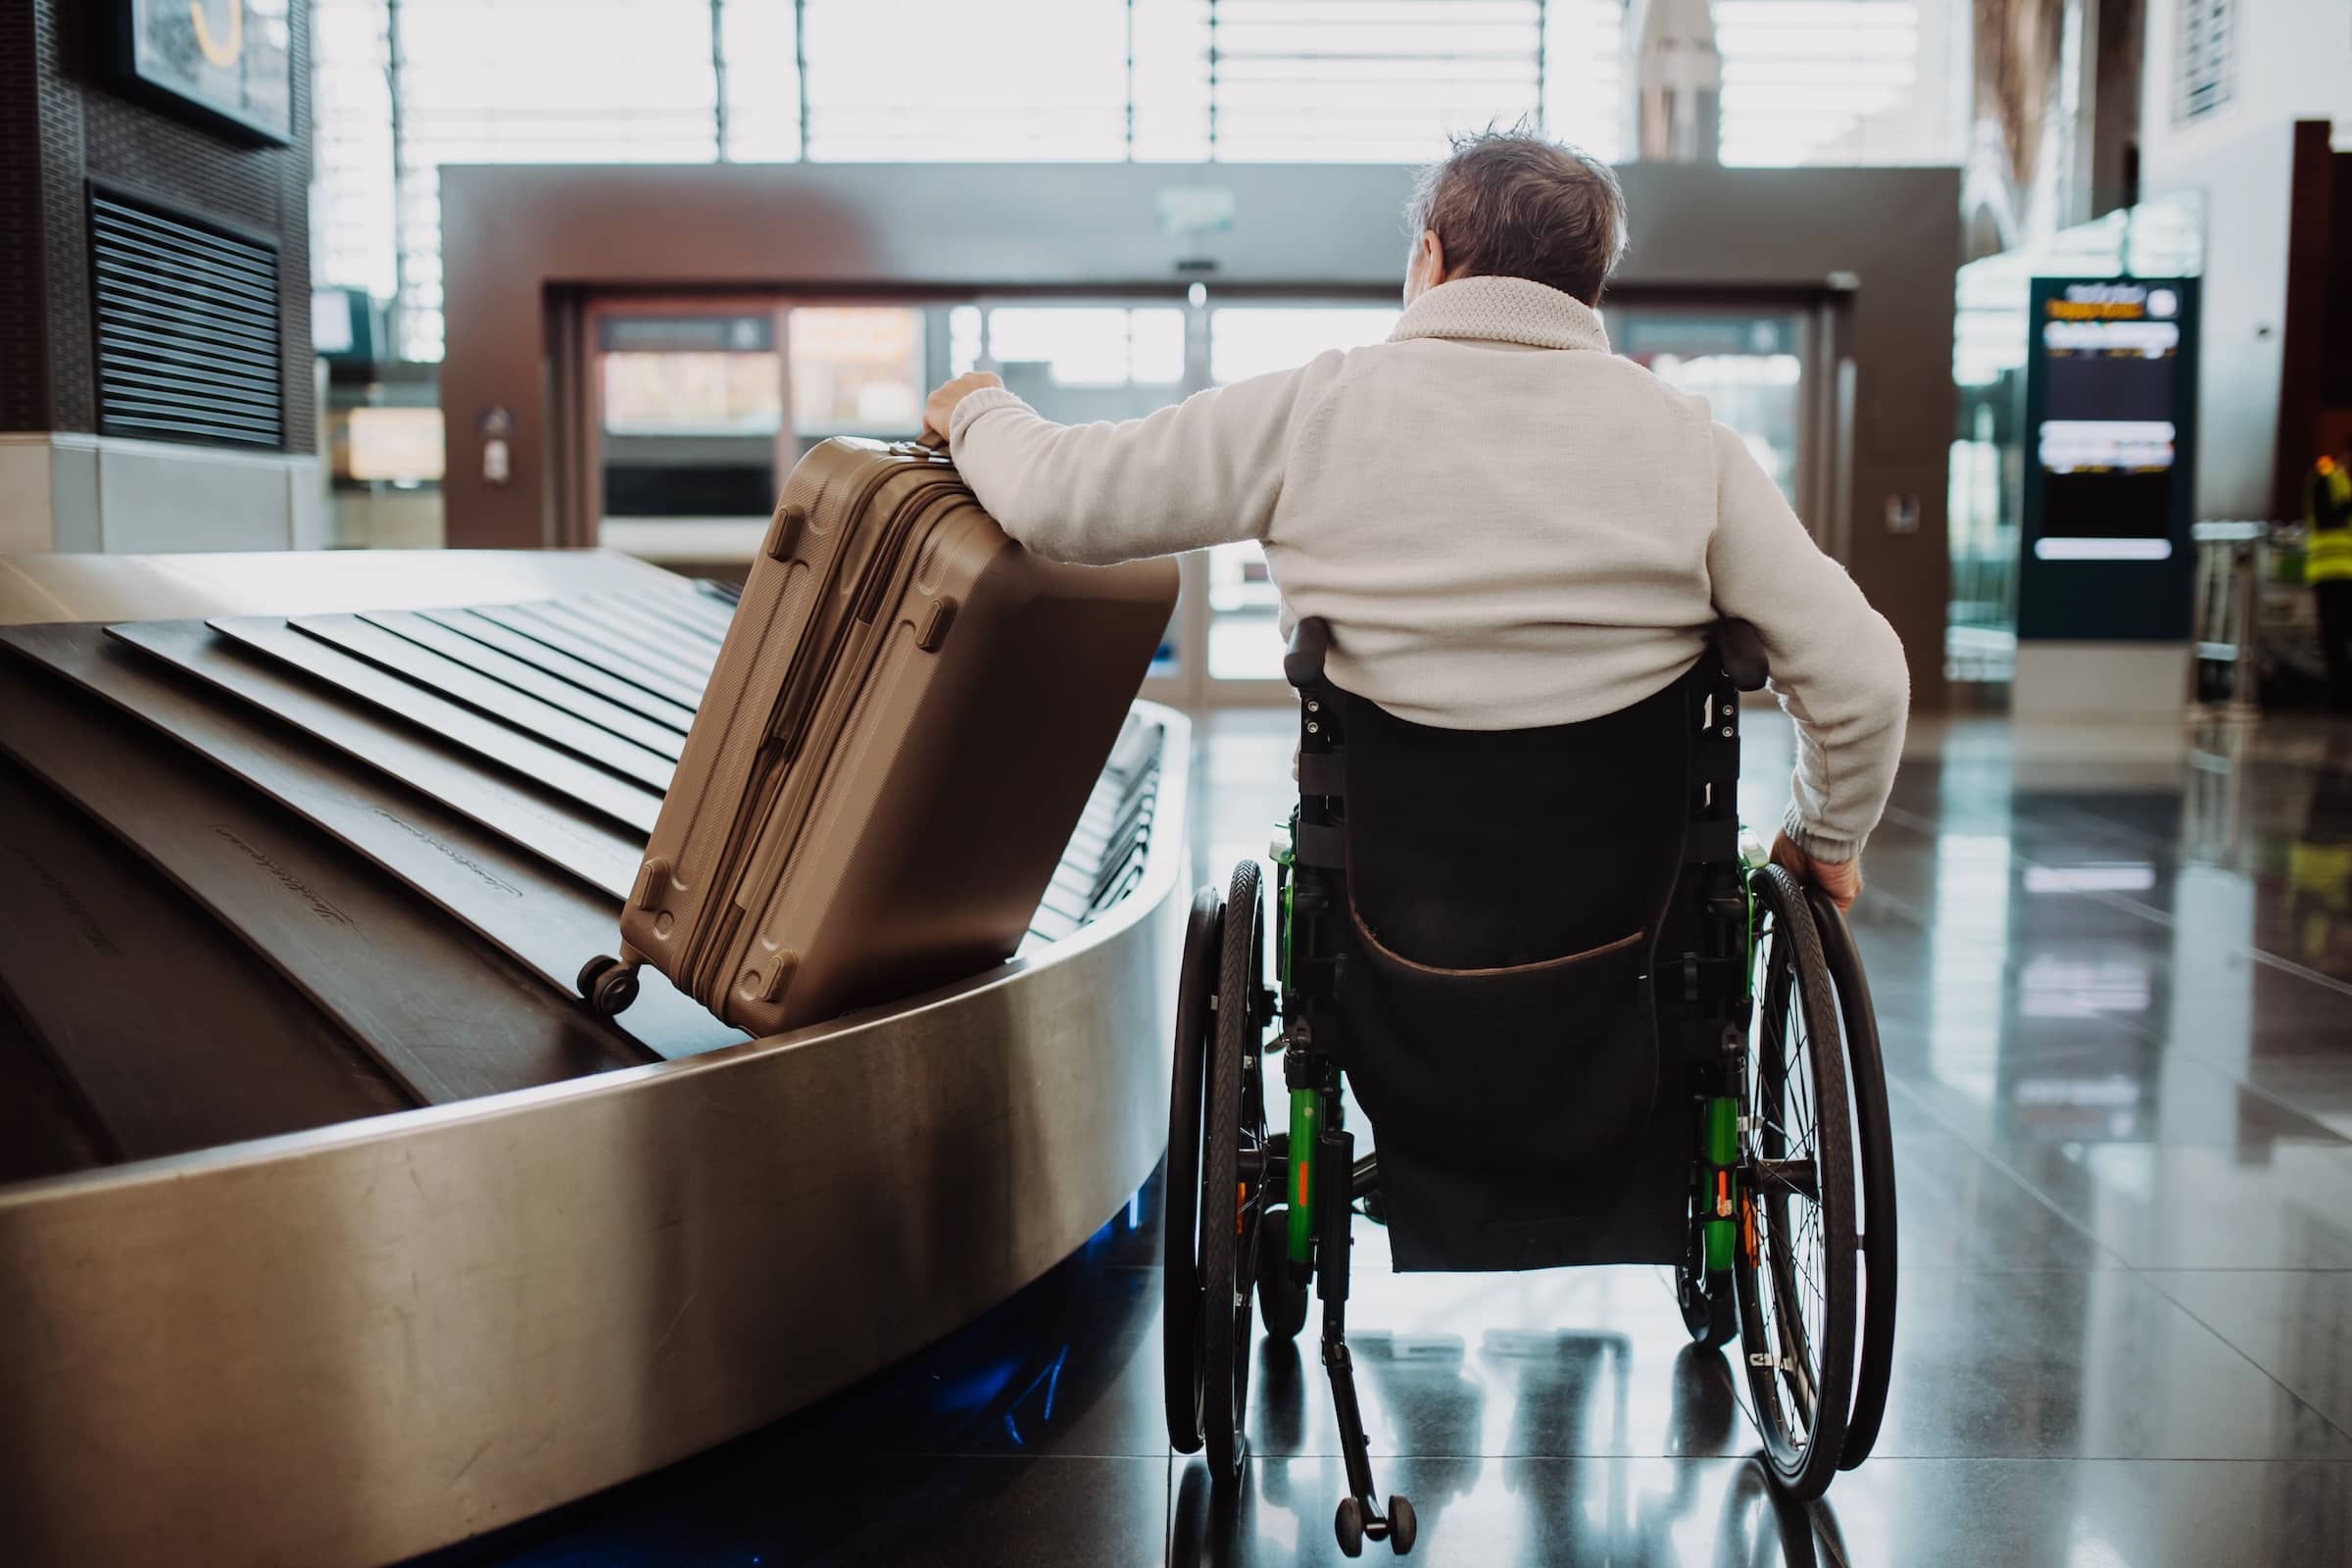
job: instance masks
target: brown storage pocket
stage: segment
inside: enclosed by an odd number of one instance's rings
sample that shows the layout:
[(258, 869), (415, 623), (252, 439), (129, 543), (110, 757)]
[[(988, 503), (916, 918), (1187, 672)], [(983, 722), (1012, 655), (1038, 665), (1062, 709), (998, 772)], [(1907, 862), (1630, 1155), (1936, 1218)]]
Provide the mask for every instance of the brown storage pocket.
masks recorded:
[(1603, 946), (1549, 959), (1490, 969), (1429, 965), (1389, 949), (1351, 908), (1351, 948), (1342, 998), (1348, 1028), (1342, 1060), (1374, 1126), (1376, 1143), (1464, 1170), (1490, 1170), (1498, 1178), (1542, 1178), (1605, 1160), (1646, 1124), (1659, 1073), (1654, 1020), (1646, 994), (1650, 936), (1638, 930)]

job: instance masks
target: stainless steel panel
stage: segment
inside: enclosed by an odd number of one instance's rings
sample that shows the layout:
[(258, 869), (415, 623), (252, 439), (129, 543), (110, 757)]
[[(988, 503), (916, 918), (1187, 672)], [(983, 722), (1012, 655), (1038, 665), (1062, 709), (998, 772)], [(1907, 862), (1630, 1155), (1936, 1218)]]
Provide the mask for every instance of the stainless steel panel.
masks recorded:
[(1067, 1254), (1149, 1174), (1162, 1144), (1175, 958), (1184, 914), (1186, 725), (1161, 711), (1168, 733), (1155, 836), (1139, 888), (1088, 928), (1029, 959), (910, 1005), (695, 1058), (200, 1155), (0, 1190), (0, 1539), (26, 1562), (373, 1562), (524, 1516), (684, 1456), (837, 1390), (980, 1313)]

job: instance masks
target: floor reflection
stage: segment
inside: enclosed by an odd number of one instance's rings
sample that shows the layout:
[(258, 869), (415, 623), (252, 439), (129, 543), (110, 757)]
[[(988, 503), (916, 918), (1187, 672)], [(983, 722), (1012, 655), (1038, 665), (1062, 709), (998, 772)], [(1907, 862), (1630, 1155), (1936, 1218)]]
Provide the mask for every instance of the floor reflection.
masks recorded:
[[(1413, 1497), (1426, 1564), (1858, 1564), (2189, 1568), (2352, 1562), (2352, 725), (2271, 725), (2258, 730), (2022, 731), (1991, 721), (1921, 726), (1889, 817), (1868, 850), (1869, 888), (1855, 920), (1886, 1041), (1901, 1191), (1902, 1311), (1891, 1401), (1876, 1455), (1808, 1511), (1768, 1486), (1731, 1360), (1690, 1348), (1660, 1270), (1601, 1269), (1520, 1276), (1396, 1276), (1378, 1228), (1359, 1226), (1349, 1325), (1379, 1485)], [(1156, 1194), (1149, 1189), (1081, 1252), (980, 1324), (790, 1422), (442, 1560), (549, 1563), (1339, 1564), (1331, 1515), (1346, 1484), (1314, 1338), (1257, 1348), (1246, 1488), (1220, 1503), (1200, 1464), (1168, 1453), (1161, 1411)], [(1220, 884), (1235, 858), (1260, 853), (1288, 798), (1292, 715), (1277, 709), (1205, 720), (1194, 778), (1196, 872)], [(1785, 725), (1753, 723), (1740, 801), (1750, 821), (1777, 817), (1790, 754)]]

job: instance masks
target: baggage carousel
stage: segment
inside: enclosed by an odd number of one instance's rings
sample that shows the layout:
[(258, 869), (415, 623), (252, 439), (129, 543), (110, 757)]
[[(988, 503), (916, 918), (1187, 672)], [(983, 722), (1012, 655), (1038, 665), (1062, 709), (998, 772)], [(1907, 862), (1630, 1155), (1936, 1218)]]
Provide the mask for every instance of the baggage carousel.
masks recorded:
[(618, 910), (734, 606), (728, 592), (603, 553), (418, 553), (0, 559), (0, 1540), (9, 1562), (384, 1562), (517, 1520), (735, 1437), (859, 1379), (983, 1313), (1078, 1248), (1151, 1173), (1164, 1141), (1169, 1017), (1183, 915), (1185, 719), (1137, 703), (1016, 957), (956, 986), (768, 1040), (748, 1041), (655, 976), (619, 1019), (597, 1019), (571, 993), (581, 961), (612, 947)]

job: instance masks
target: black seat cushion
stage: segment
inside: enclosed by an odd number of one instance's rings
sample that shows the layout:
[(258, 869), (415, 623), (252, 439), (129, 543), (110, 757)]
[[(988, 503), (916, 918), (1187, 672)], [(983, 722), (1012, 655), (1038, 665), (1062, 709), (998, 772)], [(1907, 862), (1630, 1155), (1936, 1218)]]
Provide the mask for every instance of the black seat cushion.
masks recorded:
[(1644, 1254), (1679, 1244), (1679, 1206), (1663, 1220), (1626, 1214), (1618, 1187), (1661, 1136), (1684, 1166), (1690, 1152), (1675, 1121), (1653, 1136), (1662, 1061), (1650, 985), (1654, 946), (1681, 868), (1690, 815), (1690, 741), (1700, 714), (1698, 687), (1688, 678), (1630, 708), (1585, 723), (1508, 732), (1449, 731), (1406, 722), (1365, 701), (1347, 697), (1346, 841), (1350, 910), (1341, 1059), (1373, 1125), (1399, 1268), (1507, 1268), (1606, 1260), (1592, 1251)]

